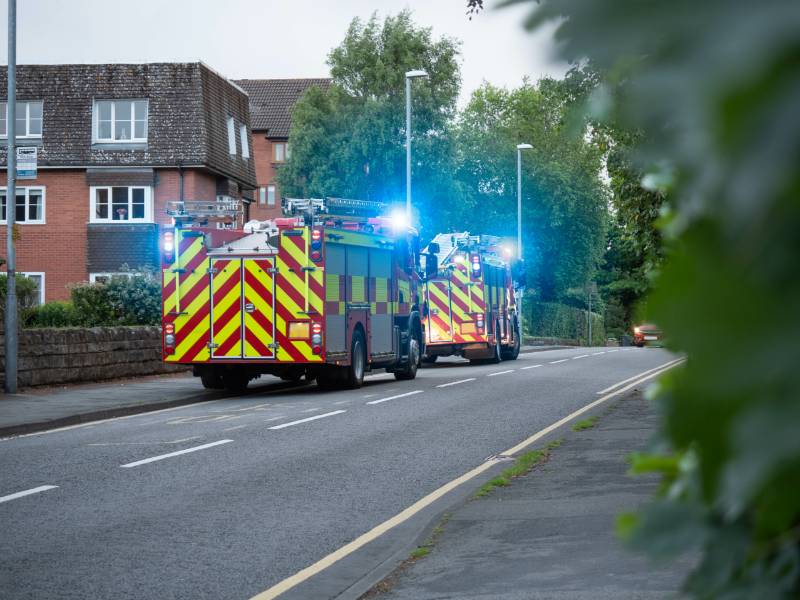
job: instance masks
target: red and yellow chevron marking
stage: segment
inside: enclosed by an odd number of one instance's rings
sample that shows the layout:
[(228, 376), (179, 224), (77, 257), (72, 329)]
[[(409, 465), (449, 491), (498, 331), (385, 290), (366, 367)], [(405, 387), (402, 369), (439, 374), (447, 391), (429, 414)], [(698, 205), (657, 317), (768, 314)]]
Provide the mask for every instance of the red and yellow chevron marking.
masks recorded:
[(174, 353), (165, 355), (165, 362), (197, 362), (209, 360), (209, 280), (207, 272), (207, 258), (202, 236), (187, 237), (181, 230), (175, 230), (176, 252), (173, 268), (163, 270), (163, 313), (164, 323), (172, 323), (175, 329), (176, 345)]
[(212, 358), (242, 358), (242, 271), (241, 259), (232, 259), (212, 258), (211, 262), (212, 272), (211, 292), (212, 296), (212, 317), (211, 321), (212, 339)]
[(313, 354), (309, 340), (293, 340), (288, 338), (288, 323), (292, 321), (312, 320), (312, 315), (322, 316), (324, 312), (325, 287), (324, 268), (311, 262), (308, 257), (309, 237), (309, 228), (294, 229), (302, 235), (281, 235), (279, 253), (276, 259), (277, 272), (275, 290), (275, 327), (278, 349), (276, 357), (279, 361), (294, 362), (319, 362), (323, 360), (321, 356)]
[(428, 306), (429, 312), (427, 320), (427, 331), (428, 343), (450, 342), (453, 340), (451, 306), (450, 299), (448, 296), (448, 289), (451, 284), (447, 281), (430, 281), (428, 284)]
[(270, 271), (273, 267), (272, 259), (243, 259), (243, 299), (245, 307), (244, 318), (244, 358), (271, 358), (274, 354), (274, 285), (274, 281)]

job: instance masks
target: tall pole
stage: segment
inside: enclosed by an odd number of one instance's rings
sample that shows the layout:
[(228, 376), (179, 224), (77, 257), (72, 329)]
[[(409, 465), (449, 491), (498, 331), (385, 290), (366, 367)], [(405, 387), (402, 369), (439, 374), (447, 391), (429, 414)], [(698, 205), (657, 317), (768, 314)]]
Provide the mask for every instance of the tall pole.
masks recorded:
[(15, 154), (16, 120), (16, 0), (8, 0), (8, 67), (7, 71), (8, 81), (7, 108), (7, 181), (6, 204), (7, 236), (7, 288), (5, 318), (5, 391), (9, 393), (17, 393), (17, 354), (18, 350), (17, 327), (16, 260), (13, 234), (16, 205), (16, 158)]
[(522, 260), (522, 234), (521, 230), (522, 220), (522, 183), (521, 158), (522, 148), (517, 147), (517, 152), (517, 229), (517, 256), (518, 260)]
[(405, 101), (406, 99), (406, 219), (409, 224), (411, 223), (411, 78), (406, 76), (405, 82), (406, 86)]

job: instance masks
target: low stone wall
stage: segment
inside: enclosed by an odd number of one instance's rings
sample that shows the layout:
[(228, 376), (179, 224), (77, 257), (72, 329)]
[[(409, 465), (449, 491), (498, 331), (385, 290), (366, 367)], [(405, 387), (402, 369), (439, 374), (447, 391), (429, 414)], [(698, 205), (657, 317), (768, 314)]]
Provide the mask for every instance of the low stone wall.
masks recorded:
[[(114, 378), (139, 376), (181, 371), (184, 367), (163, 364), (161, 357), (161, 329), (155, 326), (136, 326), (132, 327), (115, 327), (32, 329), (22, 330), (19, 337), (18, 382), (20, 387), (78, 382), (88, 382)], [(0, 382), (3, 378), (5, 357), (4, 340), (0, 334)]]

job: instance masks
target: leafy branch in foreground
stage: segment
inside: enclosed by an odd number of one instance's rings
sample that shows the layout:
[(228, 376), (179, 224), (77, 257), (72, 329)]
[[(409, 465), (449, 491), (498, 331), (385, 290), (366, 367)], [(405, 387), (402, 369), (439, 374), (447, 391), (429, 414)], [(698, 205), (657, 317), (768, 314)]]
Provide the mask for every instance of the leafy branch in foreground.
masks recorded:
[(685, 592), (697, 598), (795, 598), (800, 596), (800, 375), (798, 364), (800, 285), (800, 130), (800, 3), (787, 0), (764, 0), (760, 2), (600, 0), (510, 0), (530, 3), (529, 29), (555, 22), (561, 58), (573, 61), (590, 60), (604, 77), (589, 103), (595, 118), (643, 135), (632, 146), (630, 166), (643, 172), (642, 187), (661, 194), (671, 208), (664, 224), (665, 256), (648, 301), (649, 316), (664, 329), (673, 349), (689, 354), (687, 365), (661, 381), (656, 397), (662, 408), (661, 445), (666, 451), (649, 459), (649, 467), (662, 474), (663, 484), (657, 499), (634, 516), (623, 516), (620, 526), (634, 546), (660, 556), (693, 551), (698, 558), (685, 582)]

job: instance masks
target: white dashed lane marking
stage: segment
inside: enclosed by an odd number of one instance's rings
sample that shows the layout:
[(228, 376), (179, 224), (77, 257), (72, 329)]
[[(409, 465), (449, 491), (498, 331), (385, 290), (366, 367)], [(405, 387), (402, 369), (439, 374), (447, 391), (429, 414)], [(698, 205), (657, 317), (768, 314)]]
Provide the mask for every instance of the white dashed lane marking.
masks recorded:
[(436, 386), (437, 388), (441, 388), (448, 387), (465, 383), (477, 380), (474, 378), (467, 378), (469, 379), (464, 379), (450, 382), (442, 384)]
[(220, 445), (233, 442), (233, 440), (226, 439), (186, 449), (153, 457), (121, 465), (121, 468), (130, 468), (154, 462), (181, 455), (195, 452)]
[(570, 359), (562, 359), (560, 360), (552, 361), (548, 364), (557, 364), (565, 362), (569, 360)]
[(486, 376), (490, 377), (505, 374), (510, 373), (514, 371), (513, 369), (510, 369), (508, 370), (501, 371), (499, 372), (490, 373)]
[(49, 485), (44, 485), (38, 487), (18, 492), (4, 496), (0, 497), (0, 503), (6, 502), (27, 496), (50, 490), (57, 488), (59, 486)]
[(388, 401), (410, 396), (413, 395), (418, 394), (423, 392), (423, 390), (416, 390), (409, 392), (375, 400), (365, 403), (369, 405), (374, 405)]
[(271, 430), (278, 430), (289, 427), (336, 415), (341, 414), (347, 412), (344, 410), (339, 410), (331, 412), (313, 416), (279, 425), (268, 428)]
[(532, 365), (524, 367), (523, 366), (521, 370), (526, 370), (535, 368), (543, 366), (541, 365), (543, 364), (539, 364), (535, 365)]

